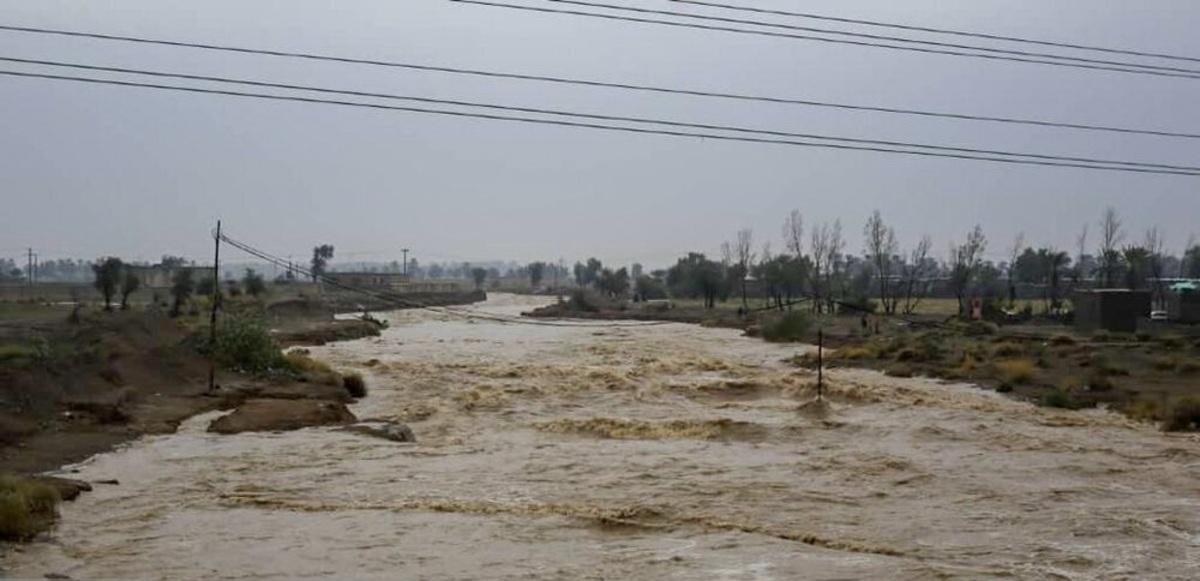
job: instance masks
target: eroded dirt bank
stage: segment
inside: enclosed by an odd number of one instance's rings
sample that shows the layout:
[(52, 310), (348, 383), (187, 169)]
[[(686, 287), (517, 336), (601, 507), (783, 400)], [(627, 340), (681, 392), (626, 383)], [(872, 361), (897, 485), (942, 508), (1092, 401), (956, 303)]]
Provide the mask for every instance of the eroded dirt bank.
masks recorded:
[[(34, 578), (53, 571), (77, 578), (288, 578), (323, 575), (362, 578), (783, 579), (806, 578), (1104, 578), (1183, 579), (1200, 577), (1200, 443), (1192, 436), (1165, 435), (1112, 414), (1041, 409), (974, 388), (848, 370), (832, 372), (832, 408), (825, 413), (810, 404), (813, 375), (779, 363), (798, 349), (741, 337), (737, 331), (680, 325), (625, 327), (508, 325), (420, 312), (397, 313), (382, 337), (316, 348), (313, 356), (366, 373), (372, 395), (353, 406), (358, 417), (398, 419), (413, 427), (419, 442), (400, 444), (329, 428), (222, 436), (205, 433), (209, 416), (187, 421), (178, 434), (150, 437), (78, 467), (87, 479), (120, 478), (122, 486), (101, 488), (66, 507), (56, 539), (7, 556), (10, 573)], [(498, 296), (475, 308), (508, 314), (528, 309), (536, 299)]]

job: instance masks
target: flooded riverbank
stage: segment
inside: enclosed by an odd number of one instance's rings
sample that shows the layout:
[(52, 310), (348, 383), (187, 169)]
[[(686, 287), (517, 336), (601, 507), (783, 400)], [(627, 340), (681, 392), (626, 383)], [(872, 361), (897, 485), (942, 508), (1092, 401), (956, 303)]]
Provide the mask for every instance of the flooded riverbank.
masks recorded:
[[(224, 436), (204, 433), (209, 417), (193, 418), (175, 435), (149, 437), (79, 466), (78, 478), (120, 480), (63, 507), (63, 520), (53, 539), (8, 555), (4, 564), (16, 578), (62, 572), (77, 579), (260, 579), (334, 576), (373, 579), (550, 579), (1039, 578), (1185, 579), (1200, 576), (1200, 444), (1194, 436), (1167, 436), (1109, 413), (1041, 409), (968, 387), (847, 370), (833, 372), (829, 410), (811, 406), (813, 375), (780, 363), (801, 348), (767, 344), (730, 330), (671, 324), (623, 327), (518, 325), (421, 311), (395, 313), (383, 336), (313, 349), (314, 356), (367, 375), (371, 395), (354, 406), (359, 417), (398, 419), (413, 427), (418, 443), (399, 444), (330, 429)], [(512, 315), (545, 300), (499, 295), (473, 309)]]

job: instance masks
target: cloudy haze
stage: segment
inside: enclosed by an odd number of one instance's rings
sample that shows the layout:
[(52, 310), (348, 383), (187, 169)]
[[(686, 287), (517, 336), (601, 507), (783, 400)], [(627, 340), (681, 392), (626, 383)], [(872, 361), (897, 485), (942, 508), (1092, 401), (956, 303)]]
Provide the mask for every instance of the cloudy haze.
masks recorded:
[[(741, 227), (775, 239), (789, 209), (799, 207), (809, 222), (842, 218), (854, 251), (868, 212), (879, 208), (906, 244), (930, 233), (939, 252), (976, 222), (983, 224), (996, 260), (1020, 229), (1032, 243), (1071, 247), (1082, 222), (1096, 222), (1104, 205), (1116, 205), (1133, 235), (1158, 224), (1175, 250), (1198, 228), (1200, 178), (1031, 167), (878, 154), (623, 134), (351, 108), (0, 77), (0, 166), (3, 170), (0, 257), (19, 258), (30, 245), (44, 258), (112, 255), (147, 260), (168, 252), (203, 261), (210, 249), (209, 231), (219, 217), (233, 235), (279, 254), (305, 255), (318, 242), (335, 244), (340, 259), (393, 260), (405, 246), (420, 260), (577, 260), (594, 254), (610, 262), (664, 265), (688, 249), (713, 253)], [(0, 21), (9, 24), (718, 91), (1200, 133), (1200, 81), (978, 60), (519, 12), (429, 0), (394, 2), (66, 2), (7, 0)], [(1198, 140), (1125, 136), (582, 88), (7, 32), (0, 32), (0, 53), (7, 56), (246, 78), (337, 88), (739, 125), (859, 137), (1195, 165)], [(778, 0), (753, 5), (1200, 57), (1200, 4), (1191, 1), (1041, 0), (912, 1)], [(667, 1), (622, 3), (685, 10)], [(2, 70), (49, 71), (45, 68), (1, 63)]]

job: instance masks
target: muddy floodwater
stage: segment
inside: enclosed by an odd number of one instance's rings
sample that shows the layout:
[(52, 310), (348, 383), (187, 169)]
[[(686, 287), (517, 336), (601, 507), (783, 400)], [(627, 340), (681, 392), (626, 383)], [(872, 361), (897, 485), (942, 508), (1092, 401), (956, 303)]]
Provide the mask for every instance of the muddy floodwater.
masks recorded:
[[(1200, 579), (1200, 442), (1192, 435), (1166, 435), (1103, 411), (1075, 412), (1041, 409), (968, 386), (849, 370), (832, 371), (828, 410), (812, 403), (815, 375), (781, 362), (804, 349), (743, 338), (737, 331), (686, 326), (519, 325), (414, 310), (395, 314), (382, 337), (316, 348), (313, 355), (367, 376), (371, 395), (353, 407), (357, 416), (408, 422), (419, 442), (407, 445), (322, 427), (287, 433), (211, 435), (203, 431), (213, 415), (191, 419), (174, 435), (149, 437), (80, 465), (74, 478), (120, 480), (64, 505), (63, 520), (51, 539), (6, 556), (7, 573), (17, 578), (59, 573), (78, 579), (688, 579)], [(513, 315), (546, 299), (499, 295), (472, 310)]]

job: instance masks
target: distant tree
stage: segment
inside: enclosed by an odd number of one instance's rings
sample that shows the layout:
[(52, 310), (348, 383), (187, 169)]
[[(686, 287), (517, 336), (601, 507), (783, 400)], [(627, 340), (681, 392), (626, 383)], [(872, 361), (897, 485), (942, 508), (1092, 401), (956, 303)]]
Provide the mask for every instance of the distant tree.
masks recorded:
[(615, 271), (607, 268), (602, 269), (597, 282), (597, 286), (602, 293), (614, 298), (619, 298), (625, 295), (629, 291), (630, 281), (627, 269), (623, 267)]
[(801, 294), (813, 261), (809, 260), (804, 253), (804, 221), (802, 213), (797, 209), (793, 209), (789, 214), (782, 228), (782, 234), (786, 251), (791, 254), (792, 260), (787, 261), (794, 271), (784, 272), (785, 290), (790, 304), (792, 295)]
[(527, 266), (527, 270), (532, 287), (537, 288), (543, 280), (547, 265), (545, 262), (538, 261), (532, 263)]
[(476, 290), (482, 290), (485, 283), (488, 277), (488, 271), (481, 267), (475, 267), (470, 270), (470, 274), (475, 284)]
[(874, 268), (875, 275), (878, 279), (879, 298), (886, 314), (894, 314), (897, 305), (897, 301), (891, 287), (892, 259), (898, 253), (899, 249), (894, 230), (884, 222), (879, 211), (875, 210), (864, 227), (864, 241), (868, 257)]
[(1166, 286), (1163, 280), (1165, 274), (1167, 258), (1165, 254), (1163, 237), (1158, 227), (1152, 227), (1146, 231), (1143, 244), (1148, 253), (1146, 265), (1146, 275), (1150, 280), (1154, 304), (1159, 308), (1165, 308), (1166, 302)]
[(182, 267), (186, 265), (186, 261), (183, 257), (168, 255), (162, 255), (159, 265), (160, 266), (167, 269), (174, 269)]
[(1121, 268), (1122, 257), (1118, 247), (1124, 236), (1122, 225), (1114, 207), (1110, 206), (1104, 210), (1100, 223), (1101, 235), (1101, 243), (1099, 255), (1101, 280), (1105, 288), (1112, 288), (1117, 282)]
[(1051, 248), (1039, 249), (1039, 254), (1045, 257), (1043, 261), (1049, 283), (1048, 288), (1048, 311), (1053, 313), (1062, 308), (1062, 280), (1065, 272), (1070, 266), (1071, 260), (1067, 252)]
[(95, 276), (94, 283), (95, 288), (102, 294), (106, 311), (112, 311), (112, 297), (116, 294), (124, 269), (124, 263), (117, 257), (108, 257), (93, 264), (92, 268)]
[(173, 302), (170, 311), (170, 317), (179, 317), (183, 306), (189, 299), (195, 288), (195, 284), (193, 280), (193, 271), (190, 269), (178, 269), (173, 276), (171, 292), (173, 298)]
[(441, 279), (444, 275), (444, 269), (442, 265), (438, 263), (434, 263), (429, 266), (427, 270), (428, 277), (432, 279)]
[(1150, 256), (1149, 250), (1141, 246), (1131, 245), (1123, 248), (1120, 252), (1120, 274), (1123, 274), (1125, 287), (1134, 290), (1143, 289), (1148, 275)]
[(630, 273), (631, 278), (635, 281), (640, 278), (644, 275), (644, 266), (639, 263), (635, 263), (631, 266)]
[(722, 244), (723, 259), (728, 268), (727, 272), (729, 284), (740, 288), (744, 310), (748, 308), (747, 293), (747, 277), (750, 273), (755, 257), (753, 249), (753, 229), (746, 228), (738, 231), (733, 242)]
[(593, 257), (587, 260), (585, 268), (585, 278), (584, 285), (594, 285), (599, 279), (603, 266), (601, 261)]
[(313, 248), (310, 271), (313, 282), (315, 282), (325, 274), (329, 261), (333, 259), (335, 250), (333, 245), (325, 244)]
[(906, 263), (903, 264), (901, 285), (903, 289), (905, 300), (903, 311), (904, 315), (911, 315), (924, 297), (927, 286), (925, 279), (934, 271), (934, 265), (930, 265), (929, 252), (932, 246), (931, 238), (925, 234), (911, 253)]
[(243, 286), (246, 293), (253, 297), (258, 297), (266, 291), (266, 286), (263, 276), (252, 269), (247, 268), (243, 280)]
[(986, 247), (986, 239), (980, 225), (976, 225), (968, 235), (967, 240), (961, 245), (951, 247), (951, 285), (954, 291), (958, 304), (958, 311), (960, 316), (967, 314), (966, 303), (966, 293), (975, 274), (981, 266), (983, 253)]
[(1186, 249), (1181, 260), (1180, 269), (1180, 278), (1200, 278), (1200, 245), (1195, 244), (1193, 239)]
[(127, 266), (122, 270), (121, 289), (121, 310), (128, 310), (129, 306), (128, 301), (130, 296), (139, 289), (141, 285), (141, 281), (132, 269)]
[(689, 253), (686, 257), (680, 258), (665, 274), (665, 280), (672, 293), (679, 297), (702, 298), (705, 308), (712, 309), (715, 305), (716, 298), (723, 293), (724, 283), (721, 264), (708, 259), (703, 253)]
[(576, 285), (581, 287), (586, 286), (586, 268), (584, 264), (577, 261), (573, 266), (573, 274)]
[(1086, 251), (1089, 232), (1089, 225), (1085, 222), (1082, 227), (1080, 232), (1076, 237), (1076, 250), (1075, 267), (1071, 274), (1074, 286), (1079, 286), (1089, 273), (1085, 259), (1087, 256)]
[(837, 218), (828, 232), (825, 261), (826, 266), (824, 286), (825, 290), (826, 308), (828, 312), (833, 312), (835, 305), (834, 293), (835, 289), (835, 282), (843, 278), (839, 260), (845, 247), (845, 241), (842, 234), (841, 220)]
[(635, 299), (639, 301), (662, 299), (668, 298), (668, 292), (665, 285), (662, 281), (651, 276), (643, 275), (635, 279), (634, 287), (635, 291)]
[(1010, 250), (1010, 259), (1006, 267), (1007, 277), (1007, 289), (1010, 309), (1015, 304), (1016, 296), (1015, 273), (1017, 266), (1018, 260), (1024, 250), (1025, 242), (1025, 236), (1024, 232), (1018, 233)]
[(822, 275), (827, 268), (826, 259), (830, 242), (830, 229), (828, 223), (823, 223), (818, 227), (814, 226), (811, 233), (812, 279), (812, 287), (813, 295), (812, 307), (814, 312), (821, 312), (823, 305), (823, 295), (824, 287)]
[(213, 296), (217, 291), (216, 282), (210, 277), (206, 276), (195, 282), (193, 288), (194, 293), (201, 296)]

